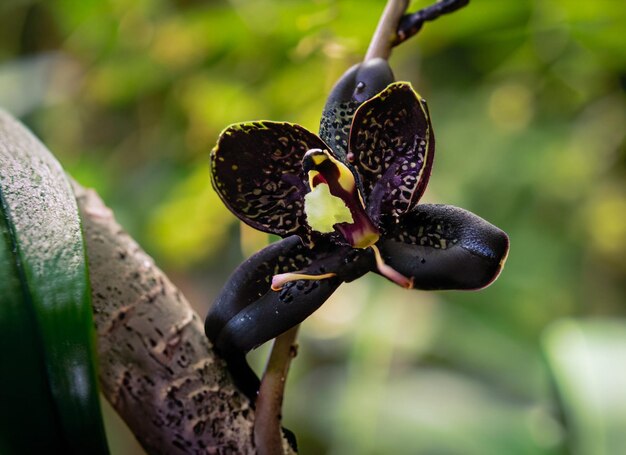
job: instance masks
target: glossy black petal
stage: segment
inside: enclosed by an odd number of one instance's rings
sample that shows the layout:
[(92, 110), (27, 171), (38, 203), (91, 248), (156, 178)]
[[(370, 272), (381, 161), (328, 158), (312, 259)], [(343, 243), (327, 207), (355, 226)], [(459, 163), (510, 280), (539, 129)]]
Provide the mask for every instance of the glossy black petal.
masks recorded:
[(509, 250), (509, 239), (503, 231), (471, 212), (453, 206), (424, 204), (418, 206), (403, 217), (401, 221), (387, 233), (379, 245), (383, 257), (386, 263), (402, 274), (414, 278), (414, 288), (428, 290), (459, 289), (479, 289), (487, 286), (496, 279), (503, 266)]
[[(205, 332), (219, 353), (226, 359), (238, 385), (252, 399), (256, 389), (256, 377), (246, 364), (244, 356), (246, 352), (275, 337), (301, 322), (323, 304), (342, 282), (355, 280), (371, 268), (372, 257), (369, 252), (330, 244), (319, 244), (313, 249), (306, 248), (298, 236), (291, 236), (267, 247), (241, 264), (231, 276), (209, 312), (205, 322)], [(301, 280), (289, 282), (278, 292), (270, 289), (273, 275), (297, 271), (313, 275), (336, 273), (335, 277), (318, 280)]]
[[(315, 246), (314, 250), (304, 246), (298, 236), (292, 236), (267, 247), (251, 257), (239, 266), (231, 276), (207, 316), (205, 327), (208, 336), (221, 351), (247, 351), (280, 334), (299, 323), (320, 306), (343, 281), (352, 281), (368, 271), (372, 258), (369, 252), (348, 247), (328, 244)], [(271, 280), (274, 275), (299, 271), (311, 275), (336, 273), (336, 277), (317, 280), (299, 280), (287, 283), (279, 292), (271, 290)]]
[(431, 171), (435, 147), (434, 136), (426, 103), (412, 88), (410, 84), (405, 82), (398, 82), (390, 85), (383, 91), (359, 107), (355, 114), (350, 133), (348, 160), (353, 164), (362, 184), (368, 213), (376, 224), (387, 215), (396, 218), (409, 211), (416, 205), (425, 190)]
[(212, 180), (213, 186), (226, 206), (240, 219), (254, 228), (285, 237), (296, 233), (306, 239), (309, 232), (304, 211), (304, 196), (308, 190), (306, 176), (302, 168), (302, 158), (308, 150), (315, 148), (328, 149), (327, 145), (314, 134), (296, 124), (273, 122), (252, 122), (233, 125), (224, 130), (210, 156)]
[(216, 301), (211, 308), (205, 322), (205, 329), (208, 337), (213, 341), (217, 340), (217, 335), (226, 324), (241, 311), (265, 294), (270, 288), (272, 276), (283, 271), (298, 270), (310, 264), (309, 258), (299, 254), (301, 250), (307, 250), (297, 236), (291, 236), (287, 238), (269, 245), (246, 260), (232, 273)]

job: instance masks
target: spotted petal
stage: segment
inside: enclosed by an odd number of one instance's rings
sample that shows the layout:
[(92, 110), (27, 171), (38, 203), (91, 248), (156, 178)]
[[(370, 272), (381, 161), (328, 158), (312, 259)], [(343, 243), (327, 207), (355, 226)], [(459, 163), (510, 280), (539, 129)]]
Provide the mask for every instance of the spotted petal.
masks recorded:
[(479, 289), (487, 286), (497, 278), (503, 266), (509, 250), (509, 240), (504, 232), (471, 212), (453, 206), (424, 204), (418, 206), (403, 217), (402, 221), (391, 230), (379, 244), (382, 255), (388, 265), (403, 274), (414, 279), (414, 288), (427, 290), (458, 289)]
[(253, 122), (232, 125), (224, 130), (210, 156), (213, 186), (226, 206), (240, 219), (256, 229), (285, 237), (294, 234), (306, 237), (308, 232), (304, 210), (304, 196), (308, 190), (306, 176), (302, 168), (302, 158), (307, 151), (314, 148), (329, 149), (322, 140), (301, 126), (289, 123), (269, 122)]
[(415, 92), (410, 84), (405, 82), (392, 83), (379, 94), (362, 105), (355, 114), (350, 134), (348, 159), (352, 162), (361, 180), (370, 217), (377, 223), (386, 216), (398, 217), (415, 206), (423, 193), (429, 178), (433, 160), (435, 142), (426, 102)]

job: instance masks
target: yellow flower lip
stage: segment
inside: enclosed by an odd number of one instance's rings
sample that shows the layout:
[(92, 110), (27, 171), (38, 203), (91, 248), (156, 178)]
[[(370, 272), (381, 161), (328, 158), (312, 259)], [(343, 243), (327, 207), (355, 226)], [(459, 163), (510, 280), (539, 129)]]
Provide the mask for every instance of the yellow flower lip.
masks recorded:
[(311, 149), (304, 155), (302, 163), (308, 179), (311, 190), (305, 197), (305, 211), (309, 225), (313, 230), (324, 233), (329, 233), (335, 230), (339, 231), (349, 244), (356, 248), (366, 248), (376, 243), (380, 237), (380, 233), (365, 211), (365, 206), (357, 188), (355, 178), (351, 170), (327, 150), (317, 149)]
[[(328, 184), (322, 183), (316, 186), (308, 193), (304, 196), (304, 208), (309, 226), (314, 230), (321, 233), (330, 233), (334, 231), (334, 225), (340, 223), (353, 223), (353, 218), (348, 208), (342, 199), (331, 194)], [(309, 174), (315, 174), (317, 171), (312, 170)]]

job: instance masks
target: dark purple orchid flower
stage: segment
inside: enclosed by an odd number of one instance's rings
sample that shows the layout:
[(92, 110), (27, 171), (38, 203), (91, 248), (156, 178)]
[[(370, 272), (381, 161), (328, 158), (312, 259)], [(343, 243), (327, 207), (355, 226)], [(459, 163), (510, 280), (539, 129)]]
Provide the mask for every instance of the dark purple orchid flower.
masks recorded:
[[(223, 131), (211, 155), (212, 184), (224, 203), (239, 218), (252, 227), (284, 238), (249, 258), (233, 274), (206, 319), (206, 333), (234, 370), (247, 370), (249, 382), (240, 378), (240, 385), (251, 398), (256, 392), (256, 378), (243, 359), (246, 352), (301, 322), (320, 306), (342, 282), (349, 282), (372, 270), (405, 288), (428, 289), (478, 289), (488, 285), (500, 274), (510, 243), (504, 232), (468, 211), (447, 205), (418, 204), (429, 180), (435, 151), (435, 140), (426, 102), (405, 82), (366, 85), (353, 67), (336, 86), (333, 94), (343, 92), (342, 83), (349, 87), (343, 100), (328, 103), (322, 121), (321, 138), (295, 123), (255, 122), (231, 125)], [(394, 80), (385, 61), (382, 80)], [(368, 87), (373, 93), (361, 94)]]

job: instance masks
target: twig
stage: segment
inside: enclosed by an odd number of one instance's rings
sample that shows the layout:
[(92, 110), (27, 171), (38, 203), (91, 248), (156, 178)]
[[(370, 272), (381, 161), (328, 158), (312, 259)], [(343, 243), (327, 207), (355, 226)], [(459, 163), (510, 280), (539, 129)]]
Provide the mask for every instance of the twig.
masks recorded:
[(425, 22), (434, 20), (444, 14), (447, 14), (457, 10), (469, 4), (469, 0), (441, 0), (436, 3), (420, 10), (415, 13), (404, 15), (400, 21), (397, 29), (397, 33), (393, 41), (392, 46), (394, 47), (400, 44), (416, 34), (420, 31)]
[(296, 356), (297, 350), (295, 342), (298, 332), (299, 324), (275, 338), (272, 350), (261, 384), (256, 405), (256, 416), (254, 428), (255, 443), (259, 455), (281, 455), (290, 449), (285, 446), (281, 432), (282, 406), (286, 380), (291, 361)]
[(393, 43), (396, 38), (398, 26), (408, 6), (408, 0), (388, 0), (372, 38), (366, 54), (364, 60), (369, 60), (375, 58), (382, 58), (387, 60), (391, 54)]

